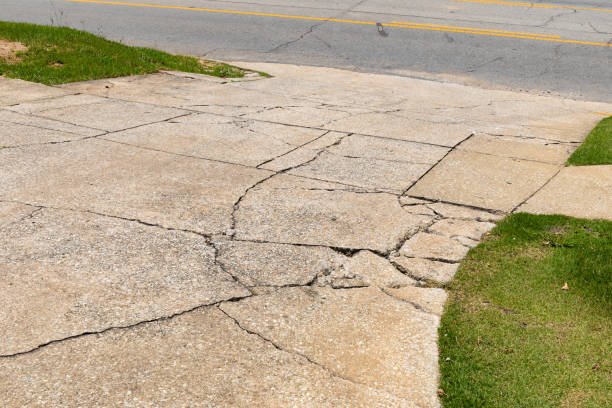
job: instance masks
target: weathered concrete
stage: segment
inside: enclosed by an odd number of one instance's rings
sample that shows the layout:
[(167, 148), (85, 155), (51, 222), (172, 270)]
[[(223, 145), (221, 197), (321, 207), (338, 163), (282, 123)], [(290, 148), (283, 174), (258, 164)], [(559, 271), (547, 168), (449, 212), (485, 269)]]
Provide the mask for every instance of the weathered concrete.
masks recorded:
[[(609, 106), (406, 78), (370, 75), (319, 68), (268, 65), (255, 67), (276, 77), (233, 82), (192, 74), (164, 73), (71, 84), (56, 88), (0, 78), (0, 274), (6, 277), (0, 287), (0, 374), (0, 405), (8, 407), (146, 406), (241, 407), (384, 407), (437, 408), (437, 330), (446, 294), (426, 281), (449, 282), (469, 248), (505, 214), (526, 201), (519, 209), (581, 213), (591, 193), (592, 216), (608, 216), (608, 169), (565, 169), (551, 180), (569, 154), (601, 116), (593, 112), (612, 111)], [(565, 195), (568, 184), (574, 183), (572, 197)]]
[(530, 161), (526, 161), (459, 150), (455, 150), (444, 159), (439, 165), (435, 167), (413, 187), (407, 192), (411, 195), (507, 212), (512, 210), (544, 184), (558, 171), (558, 167), (548, 164)]
[(49, 407), (84, 406), (101, 408), (110, 406), (221, 407), (247, 407), (260, 406), (280, 408), (290, 406), (336, 407), (341, 406), (414, 407), (412, 403), (379, 390), (340, 378), (325, 368), (312, 363), (300, 355), (277, 348), (274, 344), (246, 331), (215, 307), (208, 307), (167, 320), (147, 323), (124, 329), (114, 329), (101, 334), (87, 335), (51, 345), (32, 353), (0, 360), (0, 372), (12, 374), (0, 376), (0, 385), (5, 406), (16, 407), (35, 405)]
[(4, 315), (0, 321), (1, 355), (27, 351), (41, 344), (87, 332), (97, 332), (113, 326), (125, 326), (186, 311), (198, 306), (251, 295), (249, 291), (236, 282), (232, 277), (215, 264), (213, 248), (199, 235), (177, 231), (172, 231), (114, 218), (73, 211), (42, 209), (27, 219), (4, 227), (0, 236), (0, 268), (3, 278), (0, 283), (0, 307)]
[(437, 347), (434, 333), (438, 324), (438, 317), (418, 310), (411, 304), (383, 294), (378, 288), (342, 289), (338, 290), (322, 288), (288, 288), (266, 295), (252, 297), (241, 302), (223, 303), (220, 308), (238, 321), (242, 326), (272, 341), (283, 349), (290, 350), (326, 367), (348, 379), (407, 399), (415, 406), (437, 407), (435, 393), (438, 383), (425, 373), (437, 368)]
[(181, 229), (192, 230), (206, 234), (221, 233), (230, 228), (233, 205), (249, 187), (272, 173), (267, 171), (228, 164), (201, 160), (152, 151), (96, 139), (73, 143), (0, 150), (0, 199), (15, 200), (34, 204), (66, 208), (76, 208)]
[(612, 165), (600, 165), (598, 166), (589, 166), (569, 167), (565, 168), (546, 185), (516, 210), (521, 211), (546, 214), (562, 214), (576, 217), (591, 218), (599, 218), (612, 220)]

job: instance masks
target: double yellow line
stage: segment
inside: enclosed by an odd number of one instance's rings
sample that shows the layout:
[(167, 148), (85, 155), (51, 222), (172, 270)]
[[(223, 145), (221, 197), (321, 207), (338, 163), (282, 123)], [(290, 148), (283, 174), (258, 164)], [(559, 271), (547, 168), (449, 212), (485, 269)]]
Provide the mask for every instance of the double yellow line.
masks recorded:
[(517, 2), (506, 1), (492, 0), (455, 0), (461, 2), (477, 3), (499, 5), (513, 6), (534, 8), (555, 9), (565, 9), (578, 10), (597, 11), (612, 12), (612, 9), (594, 8), (575, 6), (558, 5), (550, 4), (535, 3)]
[[(381, 24), (385, 27), (393, 27), (424, 30), (462, 33), (486, 36), (507, 37), (564, 43), (584, 45), (593, 45), (610, 47), (612, 44), (606, 43), (569, 40), (565, 40), (558, 36), (530, 33), (483, 29), (464, 27), (458, 27), (437, 25), (406, 22), (394, 22)], [(371, 25), (375, 26), (380, 23), (375, 22), (318, 17), (303, 16), (280, 14), (257, 12), (201, 8), (148, 4), (122, 2), (99, 0), (65, 0), (71, 2), (103, 4), (122, 6), (128, 6), (179, 10), (196, 11), (215, 13), (246, 15), (269, 17), (343, 23), (367, 25)], [(457, 0), (462, 1), (485, 2), (490, 0)]]
[(409, 28), (438, 31), (453, 32), (481, 35), (495, 36), (530, 39), (549, 40), (561, 40), (560, 36), (531, 33), (496, 30), (465, 27), (459, 27), (418, 23), (404, 22), (399, 22), (393, 21), (391, 25), (404, 28)]

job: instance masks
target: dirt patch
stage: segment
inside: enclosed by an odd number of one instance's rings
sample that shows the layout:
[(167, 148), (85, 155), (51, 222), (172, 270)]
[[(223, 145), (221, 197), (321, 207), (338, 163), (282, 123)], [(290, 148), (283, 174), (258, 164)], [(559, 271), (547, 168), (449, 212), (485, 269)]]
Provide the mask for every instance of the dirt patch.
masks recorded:
[(28, 49), (25, 45), (19, 42), (13, 42), (1, 39), (0, 40), (0, 62), (4, 62), (9, 64), (13, 64), (21, 61), (21, 58), (17, 56), (17, 53), (27, 51)]

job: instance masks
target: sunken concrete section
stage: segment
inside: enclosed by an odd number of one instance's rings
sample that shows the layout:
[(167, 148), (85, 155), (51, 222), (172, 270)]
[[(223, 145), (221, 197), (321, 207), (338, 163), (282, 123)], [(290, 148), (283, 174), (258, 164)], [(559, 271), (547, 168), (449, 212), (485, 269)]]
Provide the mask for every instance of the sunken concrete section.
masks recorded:
[(331, 69), (273, 65), (253, 65), (276, 77), (236, 82), (171, 72), (50, 87), (0, 77), (0, 300), (0, 406), (7, 407), (211, 406), (218, 407), (438, 407), (437, 331), (446, 296), (443, 285), (453, 278), (461, 259), (508, 212), (518, 209), (609, 218), (609, 168), (561, 170), (562, 164), (601, 116), (594, 112), (612, 112), (611, 106), (396, 77), (360, 74)]

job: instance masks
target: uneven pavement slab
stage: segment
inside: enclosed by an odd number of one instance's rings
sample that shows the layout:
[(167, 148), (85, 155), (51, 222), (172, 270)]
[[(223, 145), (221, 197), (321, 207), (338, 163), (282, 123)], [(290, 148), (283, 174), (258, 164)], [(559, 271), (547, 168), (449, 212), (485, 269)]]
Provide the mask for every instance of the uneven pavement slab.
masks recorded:
[(518, 210), (528, 212), (547, 214), (562, 214), (576, 217), (591, 218), (612, 219), (612, 165), (596, 165), (592, 166), (581, 166), (564, 168), (547, 184), (532, 197), (525, 202)]
[(608, 217), (608, 167), (562, 169), (562, 164), (611, 105), (582, 102), (400, 77), (362, 74), (322, 68), (252, 64), (252, 68), (272, 73), (275, 78), (237, 81), (169, 72), (48, 87), (0, 77), (0, 275), (0, 405), (8, 407), (145, 407), (438, 407), (437, 330), (446, 296), (443, 286), (452, 278), (463, 256), (509, 211), (563, 212), (579, 216), (593, 202), (591, 216)]

